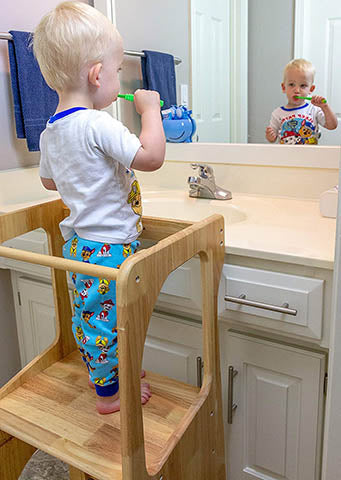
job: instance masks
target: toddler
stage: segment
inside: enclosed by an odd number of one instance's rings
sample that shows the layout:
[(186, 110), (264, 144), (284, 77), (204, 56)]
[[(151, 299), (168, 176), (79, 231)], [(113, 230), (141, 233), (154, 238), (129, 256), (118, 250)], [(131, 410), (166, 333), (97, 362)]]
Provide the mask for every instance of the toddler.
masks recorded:
[[(33, 48), (42, 73), (48, 85), (58, 93), (59, 101), (55, 114), (49, 119), (40, 139), (40, 174), (42, 183), (48, 190), (58, 190), (62, 199), (70, 210), (70, 215), (60, 223), (61, 232), (65, 240), (63, 254), (65, 258), (119, 268), (123, 261), (135, 252), (139, 244), (137, 239), (142, 229), (141, 219), (142, 211), (140, 187), (132, 169), (154, 171), (162, 166), (165, 153), (165, 141), (160, 112), (160, 98), (157, 92), (141, 90), (135, 91), (134, 102), (136, 110), (141, 116), (141, 132), (139, 138), (107, 113), (101, 110), (117, 100), (120, 85), (119, 74), (123, 60), (122, 40), (117, 30), (103, 14), (85, 3), (69, 1), (61, 3), (41, 20), (34, 34)], [(75, 288), (74, 312), (72, 330), (79, 350), (89, 372), (89, 382), (97, 391), (96, 409), (101, 414), (111, 413), (120, 409), (118, 372), (115, 281), (70, 272)], [(141, 403), (146, 403), (151, 396), (149, 384), (141, 383)]]
[(282, 106), (277, 108), (272, 112), (270, 124), (266, 129), (266, 139), (272, 143), (279, 139), (279, 143), (284, 144), (317, 144), (319, 136), (319, 124), (330, 130), (336, 129), (338, 123), (335, 115), (329, 105), (322, 96), (313, 95), (310, 102), (297, 98), (300, 96), (305, 97), (310, 96), (315, 89), (314, 80), (315, 70), (311, 62), (303, 59), (294, 59), (287, 64), (284, 70), (284, 76), (282, 85), (282, 91), (286, 94), (288, 102), (286, 106)]

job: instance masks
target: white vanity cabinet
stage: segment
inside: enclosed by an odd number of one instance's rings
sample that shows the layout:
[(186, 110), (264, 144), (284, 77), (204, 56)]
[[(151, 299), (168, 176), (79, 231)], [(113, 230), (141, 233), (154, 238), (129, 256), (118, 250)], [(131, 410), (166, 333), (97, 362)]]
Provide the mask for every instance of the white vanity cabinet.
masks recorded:
[[(20, 351), (21, 365), (25, 365), (38, 355), (54, 341), (56, 332), (55, 327), (55, 312), (52, 287), (47, 278), (42, 278), (34, 277), (18, 272), (12, 271), (11, 275), (16, 313), (17, 328)], [(71, 287), (69, 291), (71, 302), (73, 297), (73, 292)]]
[[(55, 338), (55, 314), (53, 296), (53, 292), (51, 282), (51, 273), (49, 268), (24, 262), (2, 257), (0, 267), (10, 269), (14, 303), (15, 307), (17, 328), (20, 352), (21, 365), (24, 366), (51, 344)], [(45, 232), (41, 228), (34, 231), (16, 238), (4, 243), (5, 246), (31, 251), (35, 253), (48, 254), (48, 249), (47, 240)], [(69, 289), (70, 299), (73, 300), (73, 287), (71, 282), (69, 282)]]
[[(284, 263), (231, 255), (227, 255), (223, 268), (218, 303), (220, 335), (221, 366), (228, 480), (319, 480), (321, 476), (322, 447), (327, 359), (331, 310), (332, 271), (311, 266)], [(174, 315), (182, 314), (194, 318), (200, 318), (200, 299), (199, 295), (200, 277), (197, 259), (193, 259), (166, 280), (158, 300), (158, 308)], [(242, 305), (226, 300), (227, 296), (233, 300), (242, 296), (251, 301), (251, 305)], [(276, 311), (277, 307), (284, 308), (284, 312)]]

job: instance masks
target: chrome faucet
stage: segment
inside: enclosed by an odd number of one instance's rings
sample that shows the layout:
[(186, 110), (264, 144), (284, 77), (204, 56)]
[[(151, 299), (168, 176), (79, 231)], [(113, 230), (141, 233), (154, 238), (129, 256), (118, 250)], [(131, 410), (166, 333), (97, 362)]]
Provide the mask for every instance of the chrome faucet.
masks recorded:
[(213, 169), (210, 166), (201, 164), (193, 163), (191, 165), (194, 170), (198, 170), (199, 174), (196, 176), (190, 176), (188, 179), (189, 189), (190, 187), (189, 194), (190, 197), (222, 200), (228, 200), (232, 199), (232, 195), (230, 191), (224, 189), (216, 185), (215, 180)]

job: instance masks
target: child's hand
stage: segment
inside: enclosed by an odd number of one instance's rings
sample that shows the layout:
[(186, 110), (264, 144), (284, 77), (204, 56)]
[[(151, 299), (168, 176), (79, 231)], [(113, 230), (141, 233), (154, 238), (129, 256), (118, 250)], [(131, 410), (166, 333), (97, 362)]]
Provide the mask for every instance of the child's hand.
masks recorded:
[(321, 107), (325, 106), (326, 104), (325, 98), (321, 96), (314, 95), (313, 97), (312, 95), (311, 104), (312, 104), (316, 106)]
[(156, 110), (160, 111), (160, 96), (158, 92), (154, 91), (138, 89), (134, 94), (134, 102), (137, 113), (141, 115), (150, 109)]
[(276, 141), (277, 137), (277, 135), (271, 126), (268, 126), (266, 129), (266, 139), (270, 142), (272, 143)]

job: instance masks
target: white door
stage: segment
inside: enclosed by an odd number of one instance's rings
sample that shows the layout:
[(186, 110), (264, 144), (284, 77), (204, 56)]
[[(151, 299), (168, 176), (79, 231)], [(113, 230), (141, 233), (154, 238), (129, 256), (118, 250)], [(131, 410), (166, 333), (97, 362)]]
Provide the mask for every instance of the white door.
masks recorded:
[(232, 480), (318, 480), (320, 468), (322, 418), (324, 367), (325, 360), (324, 355), (236, 333), (228, 332), (226, 341), (227, 363), (223, 377), (226, 383), (228, 365), (238, 371), (233, 380), (233, 401), (237, 406), (232, 415), (232, 423), (227, 424), (227, 460), (228, 478)]
[(229, 3), (225, 0), (191, 0), (191, 7), (192, 80), (192, 105), (193, 115), (197, 124), (196, 134), (200, 142), (230, 142), (229, 97), (230, 88), (229, 75), (229, 45), (230, 41), (229, 16)]
[(316, 88), (315, 92), (325, 97), (338, 118), (339, 122), (339, 126), (337, 130), (330, 131), (322, 128), (322, 134), (319, 144), (324, 145), (340, 145), (341, 141), (341, 63), (341, 0), (298, 0), (296, 3), (295, 48), (295, 58), (302, 57), (311, 61), (314, 65), (316, 69), (316, 73), (315, 80)]
[(201, 360), (202, 350), (202, 328), (171, 320), (167, 320), (167, 317), (163, 315), (153, 314), (150, 323), (145, 344), (143, 362), (143, 368), (189, 384), (199, 386), (202, 366)]

